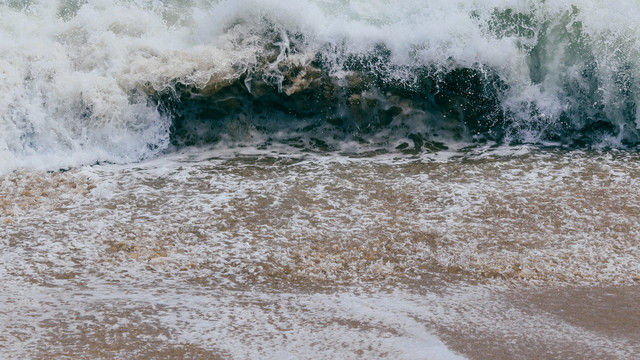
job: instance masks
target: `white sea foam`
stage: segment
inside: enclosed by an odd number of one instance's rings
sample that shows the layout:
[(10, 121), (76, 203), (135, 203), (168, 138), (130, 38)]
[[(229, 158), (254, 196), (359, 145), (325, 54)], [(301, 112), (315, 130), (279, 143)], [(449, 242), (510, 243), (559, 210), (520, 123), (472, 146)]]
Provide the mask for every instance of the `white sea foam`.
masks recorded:
[[(525, 141), (541, 141), (540, 129), (558, 126), (562, 114), (583, 101), (574, 92), (593, 90), (596, 103), (615, 126), (622, 126), (627, 102), (636, 98), (640, 30), (636, 20), (640, 11), (635, 1), (588, 1), (575, 4), (570, 1), (543, 2), (522, 0), (500, 1), (295, 1), (88, 1), (13, 1), (0, 3), (0, 90), (3, 94), (0, 104), (0, 171), (6, 172), (21, 167), (52, 169), (102, 161), (129, 162), (154, 156), (168, 147), (170, 120), (149, 103), (144, 89), (162, 90), (178, 81), (203, 85), (213, 76), (233, 78), (251, 69), (268, 39), (263, 37), (266, 29), (305, 36), (305, 52), (320, 52), (336, 65), (336, 75), (347, 55), (371, 51), (376, 44), (385, 44), (394, 68), (386, 67), (387, 77), (409, 83), (417, 76), (402, 66), (426, 65), (444, 69), (469, 67), (495, 71), (508, 86), (501, 103), (504, 110), (513, 117), (512, 136)], [(587, 70), (597, 73), (598, 88), (591, 89), (583, 72)], [(621, 139), (602, 140), (611, 145), (620, 145)], [(337, 53), (321, 49), (341, 48)], [(628, 132), (636, 125), (626, 124)], [(597, 64), (591, 71), (587, 64)]]
[[(121, 354), (152, 358), (154, 349), (238, 358), (260, 355), (272, 358), (386, 357), (391, 358), (459, 358), (450, 348), (473, 354), (473, 347), (454, 342), (459, 337), (498, 348), (537, 351), (543, 356), (561, 353), (598, 357), (628, 358), (638, 351), (633, 332), (627, 336), (576, 324), (572, 318), (535, 309), (520, 294), (581, 288), (616, 287), (633, 291), (640, 277), (637, 210), (638, 196), (628, 190), (638, 187), (638, 155), (622, 152), (542, 151), (530, 148), (473, 148), (469, 154), (463, 150), (439, 158), (391, 157), (357, 158), (287, 153), (281, 156), (248, 148), (225, 154), (217, 150), (188, 149), (138, 164), (92, 166), (66, 172), (17, 171), (0, 177), (0, 277), (0, 357), (67, 354), (77, 358), (93, 352), (106, 359)], [(577, 319), (593, 310), (585, 299), (557, 300), (578, 308)]]
[[(352, 55), (370, 54), (381, 43), (389, 53), (388, 63), (376, 64), (387, 80), (410, 84), (416, 80), (415, 68), (426, 67), (441, 73), (468, 66), (487, 76), (495, 72), (506, 85), (499, 104), (513, 122), (506, 139), (555, 145), (540, 131), (563, 123), (560, 114), (590, 99), (594, 113), (633, 133), (636, 124), (616, 120), (634, 115), (628, 104), (637, 104), (640, 6), (636, 1), (423, 1), (244, 0), (240, 1), (120, 0), (0, 1), (0, 319), (0, 356), (12, 358), (41, 356), (153, 357), (155, 349), (237, 358), (461, 358), (451, 348), (471, 350), (455, 338), (507, 343), (546, 355), (575, 350), (587, 357), (630, 358), (639, 351), (633, 336), (589, 329), (570, 320), (518, 304), (520, 292), (538, 286), (543, 289), (609, 286), (636, 286), (640, 278), (638, 204), (638, 155), (624, 152), (540, 151), (534, 146), (474, 145), (467, 139), (427, 153), (404, 155), (393, 152), (362, 158), (329, 153), (316, 155), (277, 142), (266, 148), (234, 147), (233, 133), (208, 149), (186, 148), (169, 153), (172, 121), (148, 96), (182, 83), (202, 87), (213, 78), (231, 80), (250, 73), (276, 34), (279, 62), (296, 44), (300, 62), (320, 55), (336, 79), (346, 81), (345, 61)], [(614, 132), (600, 139), (603, 146), (622, 146), (626, 138)], [(362, 148), (358, 140), (349, 139), (340, 148), (350, 153)], [(116, 163), (51, 173), (41, 172), (97, 163)], [(401, 146), (406, 138), (397, 138), (386, 147)], [(417, 119), (413, 129), (428, 128)]]

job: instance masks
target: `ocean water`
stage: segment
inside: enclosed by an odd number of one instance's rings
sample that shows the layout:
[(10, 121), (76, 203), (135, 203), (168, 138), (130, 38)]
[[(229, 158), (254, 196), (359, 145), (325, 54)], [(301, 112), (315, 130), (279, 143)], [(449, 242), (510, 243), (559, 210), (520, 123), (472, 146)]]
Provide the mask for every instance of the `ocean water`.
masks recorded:
[(310, 0), (119, 0), (0, 0), (0, 358), (233, 358), (301, 359), (368, 358), (415, 359), (633, 359), (640, 351), (640, 151), (640, 124), (637, 106), (640, 93), (640, 6), (636, 1)]

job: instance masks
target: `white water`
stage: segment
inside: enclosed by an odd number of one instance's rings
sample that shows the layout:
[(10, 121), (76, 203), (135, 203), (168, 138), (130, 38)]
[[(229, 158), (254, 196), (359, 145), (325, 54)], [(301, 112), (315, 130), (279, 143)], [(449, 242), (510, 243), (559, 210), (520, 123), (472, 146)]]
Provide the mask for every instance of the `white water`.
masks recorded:
[[(178, 81), (203, 85), (213, 76), (233, 78), (250, 69), (263, 50), (265, 31), (270, 28), (286, 33), (302, 33), (306, 39), (303, 54), (321, 52), (326, 59), (334, 61), (339, 78), (339, 67), (347, 54), (367, 52), (381, 42), (391, 51), (391, 62), (398, 66), (386, 76), (411, 84), (415, 77), (409, 66), (425, 64), (444, 69), (470, 67), (495, 71), (509, 86), (501, 105), (515, 120), (511, 136), (534, 142), (540, 140), (540, 129), (557, 125), (561, 113), (580, 100), (563, 88), (563, 84), (594, 91), (593, 101), (604, 106), (604, 112), (617, 127), (635, 128), (635, 124), (620, 120), (621, 92), (630, 91), (633, 98), (637, 97), (640, 29), (640, 5), (635, 1), (582, 1), (575, 5), (570, 1), (387, 1), (219, 1), (39, 1), (0, 1), (0, 171), (5, 173), (18, 168), (57, 169), (104, 161), (123, 163), (155, 156), (168, 148), (170, 120), (160, 115), (153, 104), (149, 104), (144, 91), (153, 88), (160, 91)], [(530, 15), (531, 21), (521, 26), (520, 33), (511, 31), (521, 25), (495, 24), (494, 13), (506, 9)], [(589, 58), (597, 65), (599, 88), (593, 89), (584, 84), (580, 72)], [(538, 43), (538, 47), (539, 74), (531, 74), (531, 48)], [(616, 82), (616, 72), (626, 66), (630, 77), (625, 85)], [(620, 138), (603, 139), (605, 144), (619, 145)], [(581, 54), (577, 45), (583, 46), (588, 55)], [(337, 52), (324, 50), (332, 47), (342, 49)], [(538, 113), (530, 114), (533, 103)], [(544, 22), (551, 25), (543, 31)]]
[[(412, 84), (421, 65), (443, 72), (466, 66), (488, 76), (495, 72), (507, 86), (499, 105), (512, 117), (506, 136), (526, 142), (546, 141), (542, 130), (567, 122), (591, 122), (602, 116), (625, 131), (598, 140), (597, 145), (621, 146), (637, 126), (632, 109), (639, 93), (640, 5), (635, 1), (434, 1), (281, 1), (106, 1), (0, 1), (0, 280), (0, 357), (123, 357), (200, 356), (290, 358), (460, 358), (459, 353), (478, 358), (554, 357), (629, 358), (638, 351), (636, 286), (640, 278), (638, 235), (638, 156), (633, 152), (542, 151), (526, 148), (454, 150), (404, 156), (394, 153), (362, 160), (330, 154), (310, 156), (278, 143), (263, 151), (251, 147), (174, 150), (171, 144), (171, 119), (160, 112), (146, 94), (173, 88), (176, 82), (202, 87), (211, 79), (235, 79), (252, 72), (275, 33), (280, 35), (280, 56), (304, 63), (318, 54), (328, 63), (337, 82), (348, 80), (343, 65), (349, 55), (369, 53), (381, 42), (390, 52), (389, 63), (375, 64), (388, 80)], [(495, 24), (506, 9), (528, 15), (525, 20)], [(588, 116), (565, 119), (560, 114), (577, 109)], [(429, 116), (411, 109), (418, 124)], [(69, 172), (43, 172), (73, 167)], [(100, 161), (116, 164), (88, 166)]]
[(638, 352), (638, 282), (640, 278), (639, 195), (628, 190), (638, 188), (640, 169), (637, 154), (613, 151), (605, 154), (521, 149), (460, 154), (454, 152), (420, 158), (312, 156), (305, 154), (236, 154), (220, 159), (221, 150), (192, 149), (138, 164), (93, 166), (64, 172), (17, 171), (0, 177), (0, 358), (42, 357), (145, 358), (179, 357), (268, 358), (333, 358), (456, 359), (461, 354), (476, 359), (565, 357), (628, 359)]

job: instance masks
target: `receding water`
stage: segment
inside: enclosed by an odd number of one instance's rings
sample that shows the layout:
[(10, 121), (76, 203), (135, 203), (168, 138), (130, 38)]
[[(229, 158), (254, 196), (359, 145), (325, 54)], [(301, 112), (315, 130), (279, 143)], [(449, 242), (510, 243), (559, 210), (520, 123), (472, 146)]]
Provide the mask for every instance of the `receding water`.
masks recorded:
[(0, 314), (4, 355), (12, 357), (231, 357), (306, 358), (327, 357), (454, 358), (457, 354), (471, 358), (631, 358), (637, 351), (640, 338), (637, 285), (640, 280), (639, 229), (638, 154), (618, 151), (598, 152), (530, 149), (526, 147), (439, 153), (423, 157), (385, 156), (358, 158), (333, 155), (258, 153), (220, 156), (221, 150), (192, 149), (141, 164), (92, 166), (59, 174), (25, 170), (3, 176), (0, 184), (2, 236), (2, 290)]

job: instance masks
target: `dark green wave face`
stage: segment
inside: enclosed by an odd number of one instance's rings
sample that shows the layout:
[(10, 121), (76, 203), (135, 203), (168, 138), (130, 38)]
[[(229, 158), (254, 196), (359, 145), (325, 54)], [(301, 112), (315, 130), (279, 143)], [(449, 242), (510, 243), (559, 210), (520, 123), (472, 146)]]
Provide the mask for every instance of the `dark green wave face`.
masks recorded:
[[(401, 22), (383, 25), (398, 32), (387, 38), (355, 44), (349, 33), (336, 38), (321, 39), (301, 25), (281, 22), (277, 15), (266, 15), (258, 22), (249, 23), (242, 15), (229, 22), (224, 34), (235, 36), (239, 28), (257, 38), (251, 45), (257, 45), (254, 62), (229, 76), (212, 77), (206, 84), (177, 81), (167, 88), (152, 94), (153, 101), (173, 119), (172, 142), (179, 145), (215, 142), (225, 139), (244, 141), (258, 138), (263, 146), (278, 141), (300, 147), (327, 149), (342, 148), (346, 142), (372, 147), (413, 152), (436, 148), (447, 142), (553, 143), (572, 146), (594, 146), (633, 147), (639, 143), (637, 120), (638, 79), (637, 52), (638, 26), (632, 23), (612, 24), (594, 14), (594, 8), (584, 9), (572, 4), (553, 7), (542, 3), (519, 1), (512, 7), (469, 4), (458, 10), (435, 6), (433, 11), (445, 15), (449, 10), (459, 23), (444, 36), (421, 29), (418, 15), (403, 20), (415, 24), (420, 40), (415, 42)], [(423, 2), (413, 2), (416, 11), (428, 13), (430, 8)], [(637, 11), (639, 7), (627, 4), (629, 11)], [(433, 15), (426, 15), (424, 21), (434, 21)]]
[(24, 163), (72, 160), (78, 164), (100, 161), (125, 162), (152, 157), (175, 146), (206, 144), (260, 146), (283, 144), (306, 149), (362, 151), (379, 150), (413, 152), (428, 151), (454, 143), (553, 144), (565, 146), (630, 148), (639, 145), (637, 105), (640, 91), (640, 5), (634, 0), (610, 2), (594, 0), (588, 2), (515, 0), (504, 1), (444, 0), (360, 1), (306, 0), (302, 1), (124, 0), (107, 2), (102, 0), (0, 1), (0, 67), (4, 97), (0, 101), (0, 154), (14, 167)]
[[(280, 142), (297, 147), (322, 150), (340, 149), (354, 142), (362, 149), (400, 150), (404, 152), (417, 152), (442, 147), (442, 142), (501, 140), (506, 136), (506, 118), (499, 101), (508, 87), (494, 71), (481, 68), (456, 68), (446, 72), (430, 67), (408, 67), (401, 70), (416, 76), (411, 84), (391, 78), (379, 67), (392, 67), (389, 51), (381, 44), (365, 54), (349, 57), (341, 66), (342, 77), (333, 74), (335, 64), (328, 63), (320, 52), (307, 64), (284, 62), (274, 65), (265, 59), (233, 80), (224, 79), (199, 87), (192, 84), (177, 83), (173, 86), (152, 96), (162, 110), (172, 119), (172, 142), (176, 145), (189, 145), (228, 140), (244, 142), (258, 139), (259, 145), (266, 146), (273, 142)], [(277, 70), (278, 77), (269, 73), (272, 67)]]

